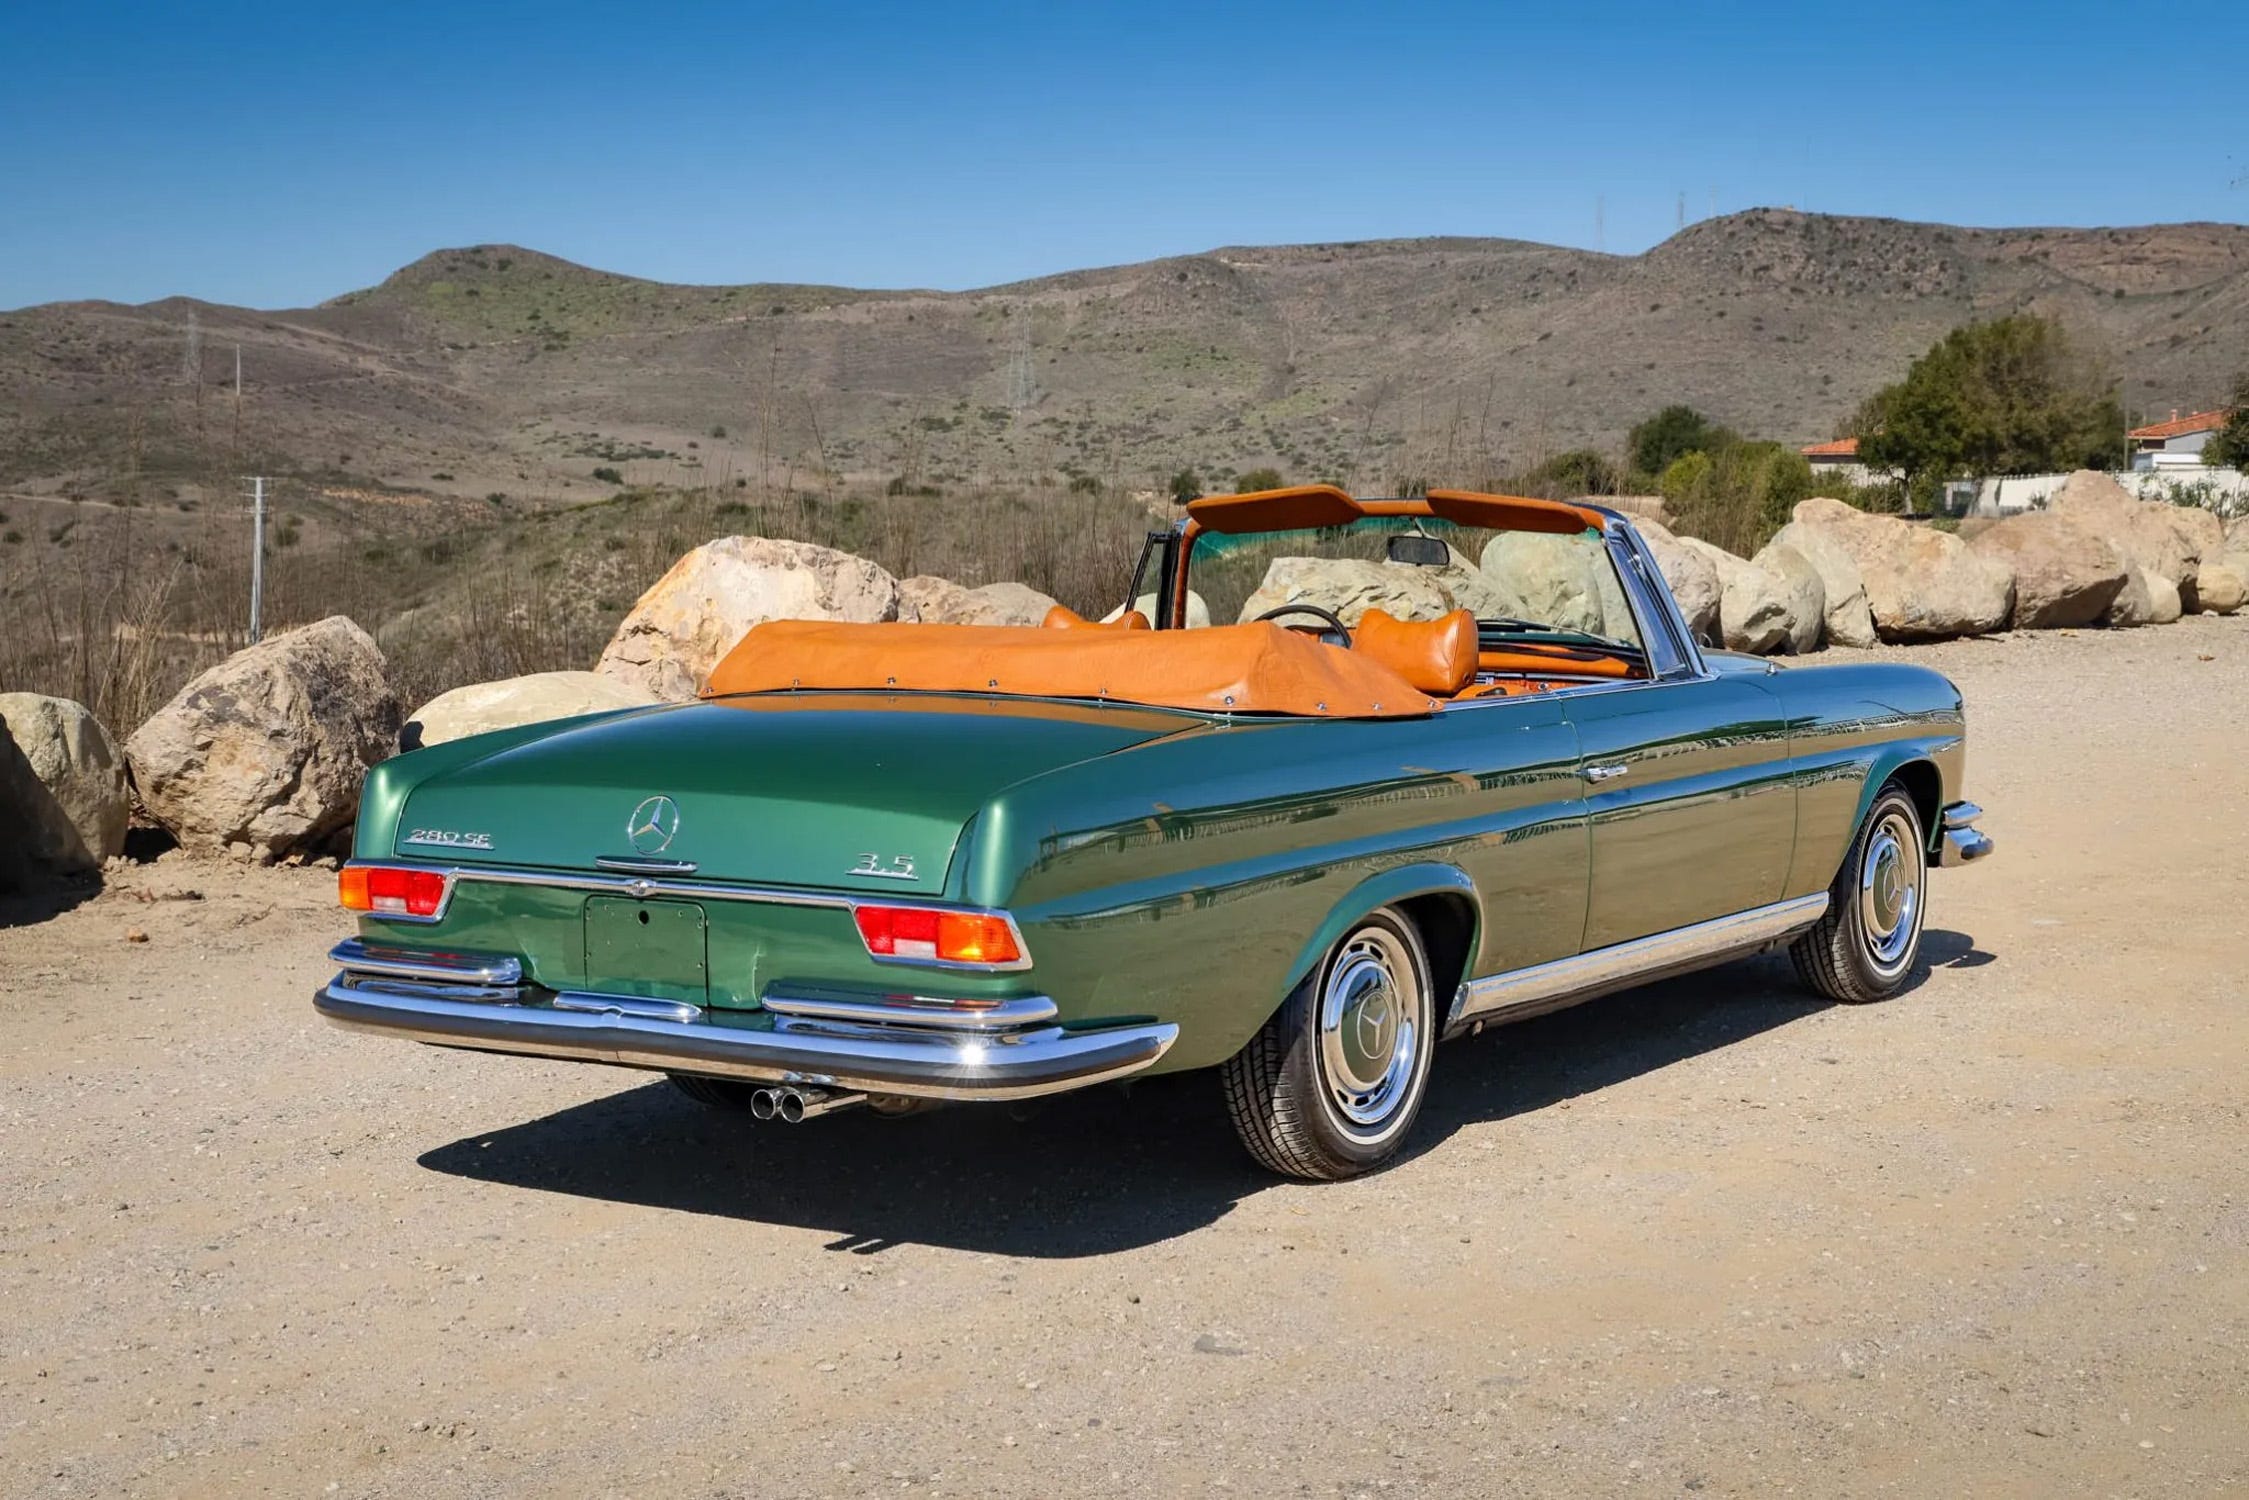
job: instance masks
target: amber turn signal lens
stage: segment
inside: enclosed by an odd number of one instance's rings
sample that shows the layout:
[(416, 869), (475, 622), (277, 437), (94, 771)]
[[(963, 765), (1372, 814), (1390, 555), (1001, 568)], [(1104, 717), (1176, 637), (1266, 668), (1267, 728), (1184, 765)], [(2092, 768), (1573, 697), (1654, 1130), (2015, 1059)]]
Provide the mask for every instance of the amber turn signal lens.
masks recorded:
[(346, 909), (384, 916), (434, 917), (443, 906), (447, 878), (439, 871), (375, 866), (345, 866), (339, 873), (339, 901)]
[(1015, 964), (1023, 958), (1012, 923), (1003, 915), (924, 908), (861, 906), (854, 911), (854, 920), (870, 955), (976, 965)]

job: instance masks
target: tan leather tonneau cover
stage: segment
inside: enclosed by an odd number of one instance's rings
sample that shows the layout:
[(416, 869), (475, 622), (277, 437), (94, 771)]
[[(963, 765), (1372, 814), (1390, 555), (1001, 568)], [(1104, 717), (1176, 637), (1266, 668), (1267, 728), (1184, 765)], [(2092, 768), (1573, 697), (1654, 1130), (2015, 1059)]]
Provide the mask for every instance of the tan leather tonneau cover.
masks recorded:
[(1019, 696), (1085, 698), (1204, 711), (1334, 717), (1398, 717), (1428, 714), (1440, 706), (1380, 662), (1268, 622), (1190, 630), (1140, 631), (1061, 631), (1027, 627), (921, 624), (862, 624), (787, 620), (758, 624), (722, 659), (711, 675), (705, 696), (799, 689), (881, 690), (994, 693)]

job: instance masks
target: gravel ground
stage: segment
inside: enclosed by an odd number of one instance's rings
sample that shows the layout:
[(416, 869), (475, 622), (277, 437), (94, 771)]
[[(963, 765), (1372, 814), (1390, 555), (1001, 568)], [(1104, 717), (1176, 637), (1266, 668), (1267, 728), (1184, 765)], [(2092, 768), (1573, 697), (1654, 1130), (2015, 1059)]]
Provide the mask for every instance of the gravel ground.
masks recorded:
[(791, 1130), (714, 1117), (639, 1074), (423, 1050), (325, 1029), (307, 1003), (340, 922), (328, 873), (154, 862), (71, 910), (0, 913), (0, 1494), (139, 1494), (1438, 1494), (2185, 1495), (2249, 1489), (2249, 1026), (2244, 1017), (2249, 617), (2135, 632), (2019, 636), (1897, 653), (1953, 674), (1970, 703), (1970, 785), (2000, 852), (1985, 866), (1933, 876), (1926, 977), (1888, 1005), (1822, 1008), (1768, 958), (1612, 998), (1445, 1049), (1410, 1159), (1374, 1179), (1320, 1188), (1265, 1180), (1236, 1151), (1207, 1078), (1066, 1099), (1028, 1118), (968, 1109), (897, 1123), (852, 1114)]

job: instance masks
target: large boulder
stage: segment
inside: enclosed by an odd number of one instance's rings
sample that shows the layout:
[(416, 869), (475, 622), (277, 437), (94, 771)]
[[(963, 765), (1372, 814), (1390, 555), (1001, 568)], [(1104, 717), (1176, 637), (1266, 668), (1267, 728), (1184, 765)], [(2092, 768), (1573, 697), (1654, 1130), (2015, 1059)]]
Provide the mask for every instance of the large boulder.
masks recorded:
[(2089, 470), (2073, 473), (2048, 501), (2048, 510), (2083, 524), (2151, 578), (2159, 576), (2177, 590), (2192, 584), (2208, 536), (2197, 520), (2182, 516), (2183, 507), (2136, 499), (2107, 474)]
[(1777, 653), (1791, 642), (1793, 622), (1789, 600), (1780, 580), (1763, 569), (1697, 537), (1680, 538), (1680, 544), (1703, 558), (1716, 572), (1721, 582), (1720, 643), (1729, 650), (1762, 654)]
[(2182, 549), (2192, 553), (2196, 561), (2194, 575), (2179, 581), (2184, 610), (2189, 613), (2203, 612), (2209, 607), (2202, 603), (2199, 577), (2202, 564), (2223, 564), (2226, 553), (2227, 539), (2223, 521), (2211, 511), (2197, 506), (2173, 504), (2165, 507), (2168, 513), (2162, 519), (2182, 538)]
[(1916, 641), (1987, 633), (2005, 628), (2012, 614), (2014, 575), (2005, 563), (1976, 553), (1955, 536), (1931, 526), (1863, 512), (1840, 501), (1822, 497), (1802, 501), (1794, 510), (1794, 522), (1821, 534), (1848, 553), (1860, 573), (1878, 634), (1887, 641)]
[(1719, 570), (1700, 552), (1687, 546), (1657, 519), (1641, 519), (1635, 524), (1695, 637), (1715, 645), (1719, 641), (1721, 604), (1723, 589)]
[(1030, 626), (1041, 625), (1057, 601), (1019, 582), (996, 583), (972, 589), (935, 575), (920, 575), (900, 582), (898, 619), (925, 623)]
[(1483, 580), (1495, 592), (1496, 613), (1560, 627), (1631, 639), (1637, 633), (1621, 588), (1604, 550), (1581, 537), (1532, 532), (1500, 532), (1487, 542), (1477, 565)]
[(1822, 639), (1826, 609), (1824, 584), (1819, 570), (1796, 548), (1788, 544), (1769, 542), (1748, 564), (1778, 580), (1789, 608), (1789, 651), (1799, 655), (1819, 649)]
[(383, 657), (371, 638), (347, 617), (334, 616), (243, 649), (195, 678), (130, 737), (125, 749), (133, 780), (148, 811), (191, 851), (271, 860), (285, 854), (314, 851), (353, 821), (365, 769), (391, 754), (402, 720)]
[(700, 546), (679, 559), (636, 603), (601, 654), (596, 670), (667, 700), (688, 700), (701, 692), (717, 662), (755, 625), (777, 619), (811, 619), (871, 623), (898, 619), (901, 593), (897, 580), (876, 564), (850, 554), (807, 543), (730, 535)]
[(2126, 585), (2126, 563), (2113, 547), (2073, 515), (2049, 511), (2021, 513), (1984, 526), (1969, 543), (1971, 550), (2011, 568), (2015, 578), (2014, 626), (2020, 630), (2085, 626), (2101, 621)]
[(604, 711), (645, 706), (661, 701), (634, 685), (590, 671), (555, 671), (462, 686), (437, 696), (408, 717), (400, 733), (400, 748), (413, 750), (487, 732)]
[(1827, 645), (1864, 649), (1875, 646), (1879, 639), (1867, 598), (1864, 580), (1852, 553), (1824, 529), (1792, 521), (1777, 532), (1767, 546), (1786, 546), (1803, 558), (1820, 574), (1824, 603), (1822, 635)]
[(2199, 567), (2196, 587), (2199, 609), (2204, 612), (2230, 615), (2240, 609), (2249, 597), (2249, 577), (2229, 562), (2214, 562), (2206, 560)]
[[(1431, 570), (1357, 560), (1286, 556), (1273, 559), (1260, 585), (1245, 602), (1236, 618), (1243, 623), (1285, 603), (1305, 603), (1324, 607), (1352, 626), (1370, 609), (1379, 608), (1400, 619), (1432, 619), (1456, 607)], [(1310, 617), (1295, 617), (1283, 623), (1310, 625)]]
[(61, 879), (87, 874), (96, 868), (74, 823), (13, 739), (5, 718), (0, 716), (0, 894), (33, 891)]
[(2148, 624), (2166, 624), (2178, 621), (2185, 611), (2180, 590), (2161, 574), (2146, 574), (2145, 579), (2150, 602)]
[(2121, 586), (2104, 611), (2100, 623), (2115, 628), (2131, 628), (2153, 623), (2153, 604), (2148, 575), (2128, 558), (2120, 558), (2123, 577)]
[(73, 869), (90, 870), (121, 851), (132, 811), (124, 761), (103, 726), (82, 704), (66, 699), (20, 692), (0, 694), (0, 717), (24, 762), (65, 818), (75, 838), (75, 847), (65, 851), (64, 864)]

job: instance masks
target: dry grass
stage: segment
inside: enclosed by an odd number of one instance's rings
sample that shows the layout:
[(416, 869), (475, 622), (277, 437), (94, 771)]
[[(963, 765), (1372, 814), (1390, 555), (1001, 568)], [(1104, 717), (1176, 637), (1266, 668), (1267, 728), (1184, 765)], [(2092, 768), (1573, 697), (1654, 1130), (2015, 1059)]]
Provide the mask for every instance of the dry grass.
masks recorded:
[[(1057, 489), (984, 491), (940, 497), (792, 493), (759, 500), (745, 492), (635, 491), (573, 510), (493, 516), (432, 535), (389, 530), (267, 550), (264, 622), (268, 635), (337, 613), (351, 617), (382, 642), (401, 700), (410, 708), (453, 686), (538, 671), (589, 667), (632, 603), (686, 551), (722, 535), (741, 534), (811, 542), (867, 556), (900, 577), (933, 572), (968, 585), (1018, 579), (1082, 611), (1104, 612), (1122, 599), (1151, 516), (1122, 497)], [(36, 554), (17, 548), (0, 587), (0, 689), (38, 691), (83, 701), (122, 738), (196, 674), (247, 643), (248, 558), (239, 524), (157, 527), (130, 513), (87, 510)]]

